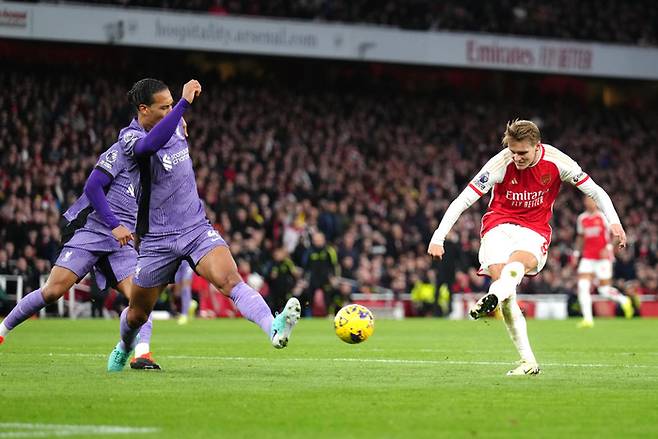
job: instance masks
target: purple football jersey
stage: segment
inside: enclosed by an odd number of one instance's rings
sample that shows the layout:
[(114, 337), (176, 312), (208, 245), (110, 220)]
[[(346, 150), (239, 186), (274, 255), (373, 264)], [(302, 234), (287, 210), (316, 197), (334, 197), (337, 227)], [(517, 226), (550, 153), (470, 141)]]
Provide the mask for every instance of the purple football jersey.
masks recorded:
[[(106, 193), (106, 198), (110, 208), (122, 225), (133, 231), (135, 230), (137, 211), (137, 206), (135, 194), (135, 183), (138, 182), (139, 175), (136, 169), (129, 170), (130, 158), (125, 155), (119, 143), (115, 143), (100, 156), (95, 168), (103, 172), (113, 179)], [(110, 229), (95, 211), (90, 211), (84, 227), (104, 235), (113, 236)], [(87, 197), (83, 194), (63, 215), (70, 222), (74, 220), (84, 211), (92, 208)], [(134, 173), (132, 177), (128, 174)]]
[(204, 206), (198, 194), (195, 176), (187, 142), (181, 120), (179, 121), (175, 132), (163, 147), (151, 155), (135, 155), (134, 146), (138, 139), (145, 137), (147, 133), (134, 118), (129, 126), (120, 131), (119, 142), (125, 154), (133, 161), (127, 167), (139, 170), (139, 176), (133, 182), (139, 181), (140, 186), (138, 193), (137, 233), (141, 236), (148, 235), (168, 235), (191, 229), (207, 222)]

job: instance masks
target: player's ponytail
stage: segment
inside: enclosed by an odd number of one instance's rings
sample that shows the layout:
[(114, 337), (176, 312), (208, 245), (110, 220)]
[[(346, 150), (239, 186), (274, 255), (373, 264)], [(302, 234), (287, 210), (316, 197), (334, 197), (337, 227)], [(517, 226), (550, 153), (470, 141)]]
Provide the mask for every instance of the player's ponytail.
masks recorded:
[(153, 95), (161, 91), (168, 89), (167, 85), (163, 82), (159, 80), (150, 78), (145, 78), (136, 82), (127, 94), (129, 103), (136, 109), (139, 109), (139, 106), (143, 104), (148, 106), (152, 104), (154, 101)]

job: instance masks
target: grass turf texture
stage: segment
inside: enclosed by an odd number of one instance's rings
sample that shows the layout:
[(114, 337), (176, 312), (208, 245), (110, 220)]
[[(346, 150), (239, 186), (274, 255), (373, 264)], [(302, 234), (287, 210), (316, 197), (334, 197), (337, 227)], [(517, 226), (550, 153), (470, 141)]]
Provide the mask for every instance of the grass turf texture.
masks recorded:
[(185, 327), (170, 321), (155, 321), (152, 345), (163, 372), (125, 370), (115, 374), (105, 373), (106, 359), (118, 336), (118, 321), (31, 320), (12, 333), (0, 348), (0, 425), (11, 422), (157, 427), (159, 432), (134, 437), (314, 438), (557, 437), (658, 437), (656, 414), (658, 403), (658, 320), (597, 320), (594, 330), (576, 330), (576, 321), (528, 321), (531, 340), (544, 372), (537, 377), (506, 377), (504, 372), (513, 367), (517, 355), (500, 320), (460, 321), (431, 320), (377, 321), (374, 336), (362, 345), (347, 345), (336, 337), (330, 320), (304, 320), (297, 326), (287, 350), (274, 350), (257, 327), (243, 320), (194, 321)]

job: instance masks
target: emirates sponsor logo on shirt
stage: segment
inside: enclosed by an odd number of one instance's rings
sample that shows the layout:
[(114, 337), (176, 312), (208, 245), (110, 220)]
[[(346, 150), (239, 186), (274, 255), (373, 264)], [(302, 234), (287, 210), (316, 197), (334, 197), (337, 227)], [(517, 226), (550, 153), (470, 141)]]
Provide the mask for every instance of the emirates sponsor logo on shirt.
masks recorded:
[(592, 238), (597, 237), (602, 234), (602, 228), (598, 226), (593, 226), (589, 227), (584, 228), (584, 236), (587, 238)]
[(526, 190), (519, 192), (507, 190), (505, 196), (507, 200), (511, 201), (512, 207), (519, 207), (528, 208), (540, 206), (544, 200), (544, 196), (548, 191), (548, 189), (540, 191), (526, 191)]

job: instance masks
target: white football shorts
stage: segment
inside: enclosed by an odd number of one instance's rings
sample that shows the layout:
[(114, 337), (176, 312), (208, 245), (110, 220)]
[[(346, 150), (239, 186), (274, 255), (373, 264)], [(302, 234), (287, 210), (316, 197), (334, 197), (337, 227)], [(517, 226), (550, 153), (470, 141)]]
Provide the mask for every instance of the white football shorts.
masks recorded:
[(602, 280), (608, 280), (612, 278), (612, 261), (608, 259), (592, 259), (582, 258), (579, 263), (577, 272), (580, 274), (594, 274), (597, 279)]
[(497, 226), (485, 233), (481, 240), (479, 255), (479, 261), (481, 265), (478, 274), (490, 276), (488, 267), (495, 264), (505, 264), (509, 261), (509, 257), (516, 251), (523, 251), (528, 252), (534, 255), (538, 262), (537, 267), (526, 274), (531, 275), (536, 275), (542, 270), (546, 263), (548, 254), (548, 243), (546, 239), (538, 233), (530, 229), (514, 224), (509, 224), (505, 223)]

